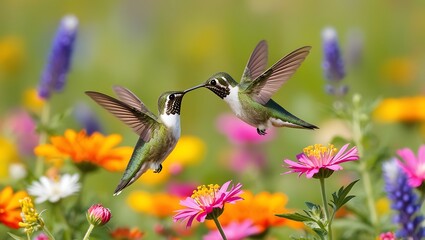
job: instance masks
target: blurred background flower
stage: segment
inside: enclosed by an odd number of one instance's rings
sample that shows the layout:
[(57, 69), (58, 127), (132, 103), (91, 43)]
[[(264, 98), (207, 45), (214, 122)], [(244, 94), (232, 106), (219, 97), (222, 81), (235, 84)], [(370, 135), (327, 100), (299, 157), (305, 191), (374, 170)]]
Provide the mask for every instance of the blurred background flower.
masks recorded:
[(234, 172), (241, 173), (251, 170), (252, 171), (265, 171), (267, 156), (263, 143), (273, 140), (275, 136), (276, 128), (270, 128), (265, 136), (257, 134), (256, 129), (248, 124), (242, 121), (233, 114), (224, 114), (219, 116), (216, 124), (218, 131), (225, 135), (231, 144), (230, 147), (230, 153), (229, 160), (227, 164)]
[(425, 109), (425, 96), (408, 96), (410, 97), (391, 98), (387, 98), (382, 100), (379, 104), (375, 110), (373, 114), (374, 118), (378, 121), (386, 123), (410, 123), (425, 122), (425, 111), (422, 109)]
[(19, 228), (19, 222), (22, 221), (21, 213), (21, 209), (19, 200), (27, 196), (27, 193), (24, 191), (14, 191), (11, 186), (8, 186), (3, 188), (0, 192), (0, 223), (5, 225), (11, 228)]
[[(255, 194), (248, 190), (244, 190), (244, 192), (240, 195), (244, 200), (230, 205), (226, 205), (226, 209), (220, 217), (221, 224), (225, 227), (234, 222), (242, 223), (248, 220), (253, 222), (253, 226), (257, 227), (260, 233), (264, 232), (272, 228), (282, 227), (283, 226), (295, 229), (303, 229), (303, 224), (301, 223), (274, 216), (280, 212), (287, 213), (292, 211), (286, 208), (288, 198), (284, 193), (278, 193), (262, 192)], [(214, 228), (213, 222), (207, 222), (207, 227)]]
[(62, 90), (65, 84), (68, 72), (69, 72), (74, 45), (75, 38), (76, 38), (78, 23), (78, 19), (73, 15), (68, 15), (63, 17), (61, 21), (52, 44), (52, 48), (46, 65), (42, 75), (38, 91), (40, 98), (49, 99), (52, 92)]

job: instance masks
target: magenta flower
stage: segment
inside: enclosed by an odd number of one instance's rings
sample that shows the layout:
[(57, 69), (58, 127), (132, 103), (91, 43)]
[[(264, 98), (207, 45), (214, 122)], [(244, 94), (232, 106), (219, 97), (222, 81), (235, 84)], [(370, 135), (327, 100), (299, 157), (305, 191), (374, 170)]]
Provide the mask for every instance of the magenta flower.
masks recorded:
[(283, 161), (289, 166), (282, 165), (289, 168), (292, 169), (284, 174), (298, 172), (300, 176), (305, 173), (307, 178), (315, 177), (315, 174), (319, 173), (319, 170), (331, 170), (323, 177), (328, 177), (335, 171), (344, 169), (338, 164), (349, 161), (354, 161), (359, 159), (357, 148), (355, 146), (346, 152), (349, 144), (344, 145), (339, 152), (331, 143), (326, 147), (320, 144), (317, 144), (304, 148), (303, 153), (297, 155), (298, 163), (287, 159)]
[(179, 221), (187, 221), (186, 227), (190, 227), (195, 218), (198, 222), (203, 222), (207, 219), (217, 218), (223, 211), (225, 203), (233, 203), (237, 201), (243, 199), (239, 196), (242, 192), (241, 189), (242, 185), (239, 183), (235, 186), (233, 185), (230, 190), (227, 190), (231, 182), (232, 181), (227, 181), (221, 188), (216, 184), (204, 185), (200, 186), (193, 192), (192, 196), (180, 201), (180, 205), (187, 207), (187, 209), (177, 210), (177, 214), (173, 217), (174, 222)]
[(89, 223), (95, 226), (100, 226), (105, 224), (109, 221), (111, 217), (111, 213), (109, 209), (102, 206), (102, 204), (93, 204), (88, 210), (86, 214)]
[(420, 186), (425, 179), (425, 145), (422, 145), (418, 151), (418, 156), (417, 158), (411, 149), (405, 148), (398, 150), (397, 153), (403, 161), (397, 160), (398, 163), (403, 170), (406, 174), (408, 178), (408, 183), (410, 186), (415, 188)]
[(21, 109), (17, 109), (9, 113), (7, 118), (5, 119), (2, 127), (10, 132), (13, 136), (18, 146), (20, 153), (27, 156), (32, 155), (35, 147), (38, 143), (39, 137), (36, 131), (36, 123), (33, 119), (29, 113)]
[[(227, 225), (228, 226), (223, 227), (223, 231), (224, 231), (228, 240), (241, 240), (245, 239), (250, 236), (255, 235), (260, 233), (262, 231), (256, 226), (252, 224), (254, 223), (250, 220), (245, 220), (242, 222), (232, 222)], [(203, 237), (203, 240), (213, 240), (222, 239), (220, 234), (218, 230), (217, 230), (209, 232), (209, 233)]]
[(222, 133), (227, 136), (230, 141), (235, 144), (258, 143), (264, 142), (273, 139), (275, 132), (273, 128), (268, 130), (267, 135), (262, 136), (256, 133), (255, 128), (244, 122), (239, 119), (233, 115), (226, 114), (219, 117), (217, 121), (217, 129)]

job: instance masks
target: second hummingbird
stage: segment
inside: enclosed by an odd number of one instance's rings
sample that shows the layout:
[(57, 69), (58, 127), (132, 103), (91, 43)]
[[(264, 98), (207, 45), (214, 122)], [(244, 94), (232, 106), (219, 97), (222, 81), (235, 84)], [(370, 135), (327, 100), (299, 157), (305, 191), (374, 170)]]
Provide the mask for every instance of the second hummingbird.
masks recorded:
[(184, 94), (191, 90), (166, 92), (161, 95), (158, 100), (158, 105), (159, 117), (152, 113), (148, 109), (138, 97), (129, 90), (115, 85), (114, 90), (119, 100), (102, 93), (91, 91), (86, 91), (86, 94), (96, 102), (129, 126), (140, 136), (138, 140), (128, 164), (119, 184), (114, 191), (114, 195), (120, 194), (122, 190), (134, 182), (144, 173), (151, 168), (155, 173), (159, 173), (162, 169), (162, 163), (175, 147), (181, 133), (180, 122), (180, 112), (181, 104)]
[(225, 101), (239, 118), (252, 126), (256, 127), (258, 135), (266, 135), (266, 130), (269, 126), (311, 129), (317, 129), (318, 127), (304, 121), (290, 113), (270, 98), (296, 71), (309, 53), (311, 47), (307, 46), (299, 48), (282, 58), (267, 70), (265, 70), (267, 63), (268, 51), (267, 42), (264, 40), (258, 43), (250, 57), (239, 84), (227, 73), (221, 72), (215, 74), (202, 84), (191, 88), (191, 90), (202, 87), (206, 87)]

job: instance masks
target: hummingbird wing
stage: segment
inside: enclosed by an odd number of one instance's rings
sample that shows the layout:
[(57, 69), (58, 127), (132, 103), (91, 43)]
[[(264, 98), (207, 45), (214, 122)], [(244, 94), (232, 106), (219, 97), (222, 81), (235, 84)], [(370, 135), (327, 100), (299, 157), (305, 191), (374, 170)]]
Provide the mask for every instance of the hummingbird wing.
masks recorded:
[(240, 86), (246, 86), (259, 76), (262, 72), (263, 73), (267, 65), (268, 51), (268, 46), (266, 41), (262, 40), (257, 44), (250, 57), (246, 66), (243, 74), (241, 79)]
[(134, 108), (139, 109), (144, 113), (150, 116), (151, 118), (156, 119), (157, 117), (152, 113), (151, 113), (141, 100), (132, 92), (128, 89), (120, 86), (113, 86), (113, 89), (116, 94), (121, 101), (125, 103)]
[(129, 126), (146, 142), (147, 142), (151, 139), (152, 131), (155, 127), (159, 123), (157, 117), (146, 109), (143, 111), (140, 107), (136, 108), (126, 103), (105, 94), (97, 92), (91, 91), (86, 91), (86, 94), (90, 97), (97, 103), (107, 110), (123, 122)]
[(311, 46), (304, 46), (290, 53), (281, 59), (271, 67), (255, 79), (250, 85), (245, 88), (245, 93), (249, 94), (255, 101), (264, 105), (270, 100), (272, 95), (294, 74), (309, 53)]

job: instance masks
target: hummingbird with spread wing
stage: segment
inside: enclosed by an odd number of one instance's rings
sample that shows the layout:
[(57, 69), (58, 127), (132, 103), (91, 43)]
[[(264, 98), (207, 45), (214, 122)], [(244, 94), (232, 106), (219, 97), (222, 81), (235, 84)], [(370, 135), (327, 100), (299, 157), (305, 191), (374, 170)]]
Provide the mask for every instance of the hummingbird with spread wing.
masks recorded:
[(266, 135), (266, 129), (271, 126), (310, 129), (317, 129), (318, 127), (299, 118), (289, 112), (277, 103), (271, 99), (272, 95), (294, 74), (309, 53), (311, 47), (305, 46), (297, 49), (282, 58), (265, 71), (267, 65), (268, 49), (267, 42), (263, 39), (257, 45), (251, 55), (246, 66), (239, 84), (227, 73), (223, 72), (216, 73), (204, 83), (194, 87), (191, 90), (202, 87), (206, 87), (226, 102), (238, 118), (256, 128), (259, 135)]
[(156, 174), (162, 171), (162, 163), (169, 154), (171, 153), (180, 137), (181, 130), (180, 125), (180, 110), (183, 97), (190, 89), (183, 91), (172, 91), (163, 93), (158, 100), (158, 107), (159, 117), (152, 113), (136, 95), (126, 88), (114, 85), (113, 89), (119, 99), (117, 99), (102, 93), (93, 91), (84, 92), (97, 103), (130, 127), (139, 137), (131, 157), (123, 175), (119, 183), (114, 192), (114, 196), (120, 194), (122, 190), (130, 185), (149, 169), (152, 169)]

